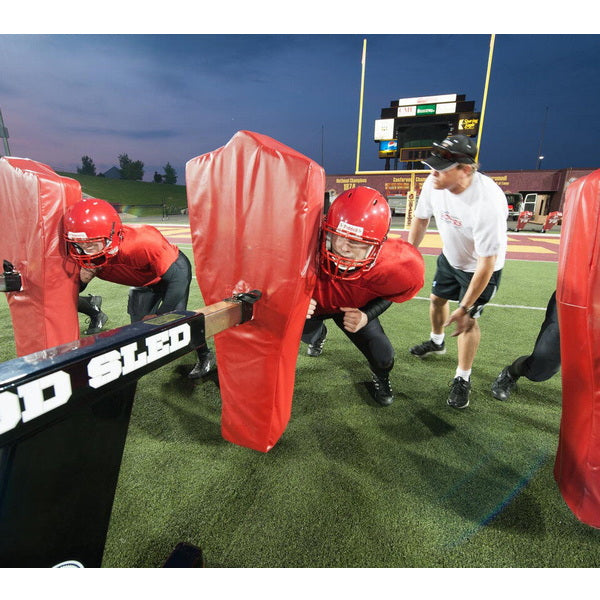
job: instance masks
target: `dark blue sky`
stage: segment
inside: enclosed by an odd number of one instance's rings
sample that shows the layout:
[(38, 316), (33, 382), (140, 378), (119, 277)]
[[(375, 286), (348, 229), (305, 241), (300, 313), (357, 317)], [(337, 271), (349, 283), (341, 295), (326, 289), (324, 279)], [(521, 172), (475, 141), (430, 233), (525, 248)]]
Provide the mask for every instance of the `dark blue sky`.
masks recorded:
[[(84, 154), (92, 157), (99, 172), (118, 164), (119, 153), (144, 162), (147, 181), (169, 161), (178, 171), (178, 183), (184, 183), (184, 166), (188, 159), (221, 147), (240, 129), (267, 134), (323, 164), (328, 173), (351, 173), (355, 170), (363, 39), (367, 38), (367, 52), (360, 169), (384, 169), (372, 137), (374, 122), (394, 98), (453, 93), (465, 94), (481, 111), (490, 42), (489, 34), (419, 35), (334, 34), (325, 35), (4, 35), (0, 35), (0, 109), (10, 133), (10, 154), (44, 162), (56, 170), (76, 171)], [(496, 38), (480, 156), (483, 170), (535, 169), (542, 134), (543, 168), (600, 167), (598, 99), (600, 95), (600, 35), (496, 34)]]

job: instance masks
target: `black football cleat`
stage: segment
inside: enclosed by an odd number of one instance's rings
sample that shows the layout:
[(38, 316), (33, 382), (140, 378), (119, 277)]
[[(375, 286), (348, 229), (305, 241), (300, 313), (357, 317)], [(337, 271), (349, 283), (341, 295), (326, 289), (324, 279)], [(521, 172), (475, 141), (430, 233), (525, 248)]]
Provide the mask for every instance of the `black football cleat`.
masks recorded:
[(508, 400), (513, 390), (517, 385), (517, 379), (511, 375), (507, 366), (501, 372), (493, 383), (491, 388), (494, 398), (503, 401)]
[(374, 373), (372, 373), (372, 388), (371, 395), (376, 402), (382, 406), (388, 406), (392, 404), (394, 400), (393, 392), (388, 375), (382, 377), (378, 376)]
[(307, 355), (313, 357), (318, 357), (321, 355), (327, 336), (327, 327), (323, 324), (322, 332), (319, 338), (313, 344), (309, 344), (307, 350)]
[(85, 312), (90, 318), (87, 329), (84, 332), (85, 335), (92, 335), (100, 332), (108, 320), (108, 316), (101, 311), (102, 300), (101, 296), (88, 295), (88, 298), (80, 297), (79, 300), (78, 309), (81, 313), (82, 303), (85, 305)]
[(200, 358), (200, 356), (198, 360), (192, 370), (188, 373), (188, 378), (193, 379), (198, 379), (204, 377), (214, 370), (216, 366), (216, 362), (215, 357), (213, 352), (209, 351)]

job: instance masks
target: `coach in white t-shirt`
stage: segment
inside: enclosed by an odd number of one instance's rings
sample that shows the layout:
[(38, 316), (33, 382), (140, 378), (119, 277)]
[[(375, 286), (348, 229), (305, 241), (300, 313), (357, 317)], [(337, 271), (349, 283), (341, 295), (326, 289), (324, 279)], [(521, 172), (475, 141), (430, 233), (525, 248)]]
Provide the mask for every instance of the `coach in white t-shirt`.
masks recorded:
[[(434, 145), (432, 156), (422, 161), (433, 171), (424, 182), (407, 241), (418, 247), (422, 241), (433, 215), (442, 240), (443, 248), (438, 260), (430, 297), (430, 311), (431, 329), (430, 339), (410, 349), (412, 354), (422, 358), (430, 354), (445, 354), (444, 329), (455, 322), (456, 328), (452, 336), (458, 336), (458, 365), (447, 403), (454, 408), (466, 408), (469, 403), (471, 369), (480, 341), (480, 329), (477, 321), (485, 305), (494, 295), (498, 287), (505, 258), (507, 242), (506, 223), (508, 213), (506, 196), (492, 179), (478, 172), (476, 144), (466, 135), (453, 135)], [(459, 307), (451, 313), (447, 300), (459, 300)]]

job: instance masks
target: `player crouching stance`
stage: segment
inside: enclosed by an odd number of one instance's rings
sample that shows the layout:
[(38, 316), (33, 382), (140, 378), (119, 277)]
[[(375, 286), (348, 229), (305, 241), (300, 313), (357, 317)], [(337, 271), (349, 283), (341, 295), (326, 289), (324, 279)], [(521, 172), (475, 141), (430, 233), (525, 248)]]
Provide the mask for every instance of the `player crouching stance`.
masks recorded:
[(327, 333), (324, 320), (331, 318), (366, 358), (372, 371), (374, 400), (384, 407), (390, 405), (394, 399), (389, 377), (394, 364), (394, 350), (379, 321), (378, 317), (394, 302), (399, 303), (411, 299), (424, 285), (424, 264), (421, 255), (414, 247), (398, 238), (387, 239), (392, 217), (388, 203), (380, 193), (368, 187), (358, 187), (342, 193), (332, 204), (324, 220), (321, 233), (320, 267), (301, 340), (308, 344), (308, 356), (318, 357), (322, 353)]
[[(132, 323), (153, 315), (163, 314), (175, 310), (186, 310), (192, 273), (189, 260), (176, 246), (172, 244), (152, 225), (123, 225), (117, 212), (108, 202), (98, 199), (84, 199), (71, 206), (65, 214), (63, 221), (68, 254), (80, 267), (80, 293), (94, 277), (116, 283), (129, 286), (128, 313)], [(192, 378), (199, 378), (209, 373), (215, 366), (214, 356), (206, 344), (197, 349), (198, 361), (188, 376)]]

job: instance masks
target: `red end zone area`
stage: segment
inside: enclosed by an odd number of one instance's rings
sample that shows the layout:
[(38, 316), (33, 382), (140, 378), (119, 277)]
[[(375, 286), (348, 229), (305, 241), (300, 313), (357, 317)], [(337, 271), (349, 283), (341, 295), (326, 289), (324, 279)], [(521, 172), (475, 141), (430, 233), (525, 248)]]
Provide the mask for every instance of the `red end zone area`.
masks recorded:
[[(554, 234), (548, 234), (544, 235), (536, 234), (529, 235), (521, 234), (514, 234), (508, 233), (507, 259), (534, 261), (544, 261), (557, 262), (560, 242), (560, 235)], [(440, 235), (436, 232), (432, 231), (427, 233), (418, 249), (425, 255), (436, 255), (440, 253), (442, 246)], [(390, 236), (400, 236), (406, 241), (409, 233), (405, 230), (392, 230)]]
[[(557, 262), (560, 242), (560, 234), (517, 234), (509, 232), (508, 239), (507, 258), (514, 260), (541, 261)], [(168, 240), (180, 246), (191, 243), (190, 229), (188, 223), (168, 224), (154, 224)], [(438, 232), (431, 231), (426, 234), (422, 243), (419, 248), (424, 255), (438, 255), (441, 249), (441, 241)], [(391, 229), (390, 237), (400, 237), (406, 241), (409, 232), (399, 229)]]

